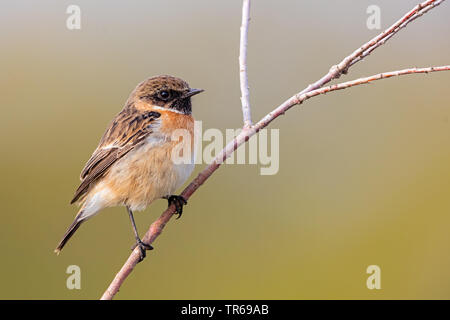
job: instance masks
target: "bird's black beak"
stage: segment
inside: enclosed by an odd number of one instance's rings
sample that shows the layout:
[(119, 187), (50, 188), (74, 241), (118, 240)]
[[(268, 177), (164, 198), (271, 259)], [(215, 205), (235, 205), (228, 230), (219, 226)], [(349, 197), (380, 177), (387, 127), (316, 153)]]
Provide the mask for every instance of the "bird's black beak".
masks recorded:
[(182, 96), (182, 98), (188, 98), (200, 93), (204, 91), (203, 89), (190, 89), (189, 91)]

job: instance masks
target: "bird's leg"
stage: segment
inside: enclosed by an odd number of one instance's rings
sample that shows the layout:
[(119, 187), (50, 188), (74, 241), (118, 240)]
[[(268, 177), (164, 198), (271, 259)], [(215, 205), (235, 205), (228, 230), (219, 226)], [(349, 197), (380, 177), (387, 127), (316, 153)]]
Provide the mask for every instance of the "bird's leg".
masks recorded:
[(177, 219), (179, 219), (181, 217), (183, 210), (183, 206), (187, 204), (187, 201), (183, 196), (179, 195), (171, 195), (166, 197), (167, 201), (168, 199), (168, 206), (171, 206), (169, 205), (174, 204), (176, 208), (176, 212), (178, 215)]
[(139, 262), (143, 260), (146, 256), (146, 250), (152, 250), (153, 248), (152, 246), (147, 244), (143, 243), (139, 237), (139, 235), (136, 226), (132, 210), (127, 206), (127, 209), (130, 219), (133, 229), (136, 241), (136, 242), (135, 246), (134, 244), (132, 248), (133, 251), (136, 246), (139, 246), (140, 252), (140, 258)]

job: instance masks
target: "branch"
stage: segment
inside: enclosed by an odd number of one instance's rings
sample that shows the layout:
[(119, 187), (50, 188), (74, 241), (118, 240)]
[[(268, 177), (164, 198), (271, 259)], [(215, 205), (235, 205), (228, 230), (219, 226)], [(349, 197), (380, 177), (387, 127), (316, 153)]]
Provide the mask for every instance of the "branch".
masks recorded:
[(250, 0), (243, 0), (242, 17), (242, 24), (240, 30), (240, 53), (239, 57), (240, 77), (241, 99), (242, 108), (244, 124), (244, 128), (248, 128), (252, 125), (251, 116), (250, 104), (249, 99), (249, 92), (247, 70), (247, 40), (248, 30), (250, 18)]
[[(254, 135), (292, 107), (312, 97), (329, 92), (340, 90), (382, 79), (409, 74), (415, 74), (450, 70), (450, 66), (446, 66), (426, 68), (415, 68), (389, 72), (321, 88), (325, 84), (338, 77), (343, 73), (347, 73), (348, 69), (355, 63), (359, 61), (385, 42), (402, 28), (445, 0), (428, 0), (417, 6), (387, 30), (361, 47), (337, 65), (331, 68), (329, 73), (297, 94), (288, 99), (254, 125), (244, 125), (244, 129), (215, 157), (214, 161), (203, 170), (197, 176), (180, 194), (187, 200), (220, 166), (236, 149)], [(121, 285), (137, 264), (140, 258), (139, 248), (135, 248), (125, 263), (101, 298), (109, 300), (118, 292)], [(151, 244), (161, 233), (163, 229), (175, 212), (175, 206), (171, 204), (151, 226), (142, 239), (144, 243)], [(249, 1), (244, 0), (243, 16), (243, 28), (241, 28), (241, 53), (247, 51), (242, 49), (242, 38), (243, 36), (246, 47), (246, 37), (248, 26), (248, 17)], [(249, 104), (243, 104), (244, 123), (250, 121), (250, 111)], [(241, 83), (241, 90), (243, 84), (247, 85), (246, 71), (240, 73), (245, 75), (245, 81)], [(248, 106), (248, 110), (244, 108), (244, 105)], [(245, 65), (245, 58), (242, 63)]]
[(420, 17), (427, 12), (437, 6), (441, 4), (444, 0), (439, 0), (435, 1), (427, 1), (417, 6), (408, 13), (388, 29), (385, 31), (386, 35), (381, 39), (380, 39), (373, 45), (367, 49), (356, 59), (351, 62), (349, 66), (351, 66), (360, 61), (367, 56), (373, 51), (380, 46), (384, 44), (403, 28), (404, 28), (411, 22)]
[(366, 57), (377, 48), (385, 43), (407, 25), (430, 10), (442, 3), (444, 0), (428, 0), (419, 4), (411, 10), (386, 30), (363, 45), (336, 65), (332, 66), (327, 74), (320, 79), (303, 90), (301, 93), (305, 93), (321, 87), (334, 79), (339, 78), (342, 74), (346, 74), (349, 68)]
[(368, 84), (371, 82), (383, 79), (387, 79), (392, 77), (413, 74), (429, 73), (443, 71), (450, 71), (450, 64), (445, 66), (418, 68), (412, 68), (376, 74), (371, 76), (361, 78), (354, 80), (320, 88), (306, 93), (300, 93), (295, 95), (289, 99), (282, 105), (273, 111), (266, 117), (266, 121), (260, 120), (255, 126), (260, 126), (262, 128), (266, 126), (278, 116), (285, 113), (288, 109), (313, 97), (335, 91), (341, 90), (363, 84)]

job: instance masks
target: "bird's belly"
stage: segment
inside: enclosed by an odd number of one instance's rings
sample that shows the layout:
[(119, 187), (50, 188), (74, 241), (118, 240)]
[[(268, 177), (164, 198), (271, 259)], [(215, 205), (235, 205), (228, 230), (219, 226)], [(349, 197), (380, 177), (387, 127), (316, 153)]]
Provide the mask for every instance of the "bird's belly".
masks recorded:
[(190, 176), (191, 175), (194, 168), (194, 162), (187, 164), (176, 164), (173, 166), (173, 170), (175, 170), (178, 178), (177, 179), (175, 189), (174, 191), (182, 186)]
[(174, 164), (171, 158), (174, 144), (170, 141), (152, 141), (132, 151), (116, 163), (111, 169), (107, 176), (108, 186), (116, 196), (117, 202), (121, 204), (129, 206), (133, 210), (143, 210), (153, 201), (159, 198), (173, 194), (187, 179), (193, 171), (194, 164)]

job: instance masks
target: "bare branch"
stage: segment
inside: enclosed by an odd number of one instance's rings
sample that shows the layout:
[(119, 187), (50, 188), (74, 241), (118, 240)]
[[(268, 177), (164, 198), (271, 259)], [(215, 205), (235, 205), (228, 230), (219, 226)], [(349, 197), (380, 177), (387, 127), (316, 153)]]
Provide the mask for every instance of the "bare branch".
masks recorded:
[(378, 80), (385, 79), (397, 76), (407, 75), (412, 74), (429, 73), (443, 71), (450, 71), (450, 64), (445, 66), (432, 67), (420, 68), (412, 68), (394, 71), (382, 73), (366, 77), (325, 87), (306, 93), (300, 96), (296, 95), (297, 100), (296, 103), (299, 104), (312, 97), (334, 91), (349, 88), (355, 86), (369, 83)]
[(359, 85), (366, 84), (378, 80), (390, 78), (396, 76), (400, 76), (410, 74), (415, 74), (436, 72), (443, 71), (450, 71), (450, 65), (445, 66), (420, 68), (412, 68), (401, 70), (382, 73), (362, 78), (325, 87), (314, 90), (304, 93), (299, 93), (293, 96), (267, 115), (254, 126), (259, 130), (267, 126), (268, 124), (294, 106), (302, 103), (306, 100), (316, 96), (330, 92), (344, 89)]
[[(405, 28), (408, 24), (421, 16), (430, 10), (439, 5), (446, 0), (438, 0), (434, 2), (427, 1), (429, 4), (424, 3), (420, 4), (396, 23), (384, 32), (389, 32), (384, 38), (379, 40), (376, 44), (372, 46), (363, 52), (358, 58), (354, 60), (350, 63), (349, 67), (360, 61), (367, 56), (373, 51), (380, 46), (384, 44), (396, 34), (403, 28)], [(393, 29), (394, 25), (397, 28)], [(400, 25), (397, 23), (401, 21)], [(414, 13), (410, 15), (413, 11)]]
[(240, 30), (240, 53), (239, 57), (240, 77), (241, 99), (242, 108), (244, 124), (244, 128), (248, 128), (252, 125), (251, 116), (251, 112), (249, 98), (249, 92), (247, 70), (247, 44), (248, 30), (250, 18), (250, 0), (243, 0), (242, 17), (242, 24)]
[[(387, 30), (361, 47), (337, 65), (331, 68), (330, 72), (313, 84), (284, 102), (254, 125), (251, 125), (250, 114), (250, 106), (244, 97), (248, 97), (248, 92), (246, 68), (241, 73), (241, 85), (244, 120), (244, 128), (216, 157), (212, 163), (206, 166), (189, 185), (185, 188), (181, 194), (186, 200), (206, 181), (235, 150), (252, 136), (265, 127), (278, 117), (294, 106), (314, 96), (363, 84), (382, 79), (409, 74), (415, 74), (450, 70), (450, 66), (446, 66), (426, 68), (414, 68), (389, 72), (321, 88), (325, 84), (345, 73), (349, 67), (369, 54), (409, 23), (444, 1), (445, 0), (428, 0), (417, 6)], [(126, 278), (132, 271), (140, 259), (139, 249), (136, 248), (125, 263), (101, 298), (102, 299), (112, 299)], [(161, 233), (163, 229), (174, 213), (176, 207), (172, 204), (151, 226), (142, 239), (144, 243), (151, 244)], [(243, 17), (243, 28), (241, 28), (241, 41), (246, 47), (246, 37), (248, 25), (248, 12), (245, 6), (250, 5), (249, 1), (244, 0)], [(245, 57), (246, 49), (243, 50), (241, 44), (241, 57)], [(245, 59), (239, 63), (246, 66)], [(244, 28), (244, 41), (242, 38)], [(243, 83), (246, 86), (242, 89)]]
[(389, 39), (403, 28), (409, 23), (413, 21), (441, 3), (446, 0), (428, 0), (419, 4), (407, 13), (400, 19), (382, 33), (378, 35), (366, 43), (356, 50), (350, 55), (344, 58), (339, 64), (332, 66), (327, 74), (320, 79), (303, 90), (301, 93), (305, 93), (321, 87), (334, 79), (339, 78), (343, 73), (347, 73), (349, 68), (356, 63), (360, 61), (374, 50), (385, 43)]

